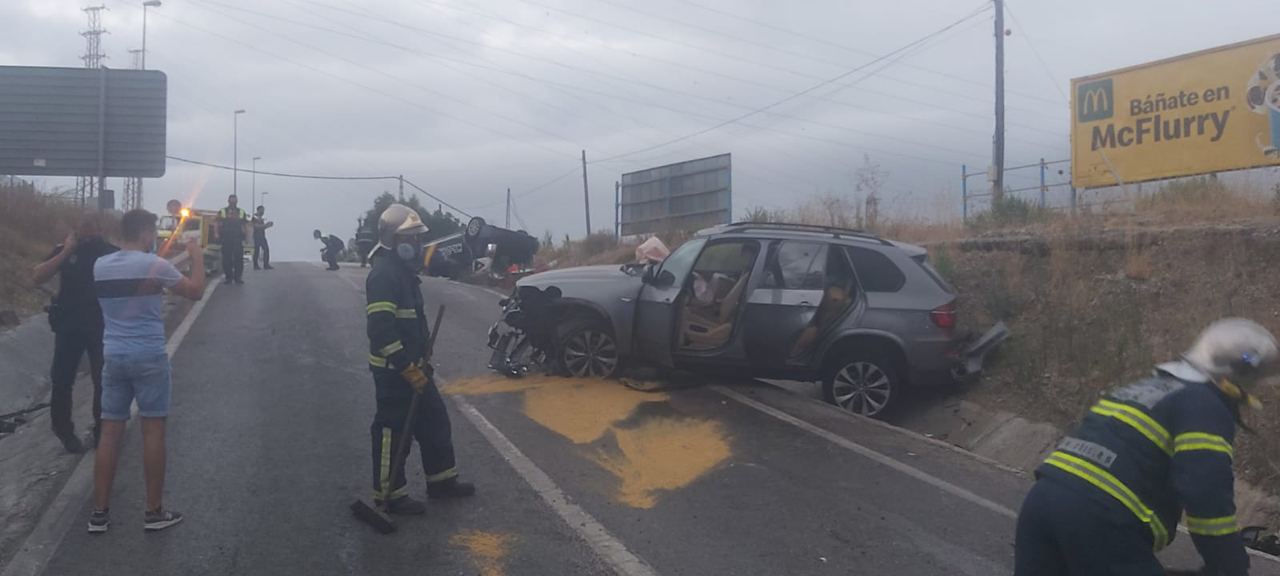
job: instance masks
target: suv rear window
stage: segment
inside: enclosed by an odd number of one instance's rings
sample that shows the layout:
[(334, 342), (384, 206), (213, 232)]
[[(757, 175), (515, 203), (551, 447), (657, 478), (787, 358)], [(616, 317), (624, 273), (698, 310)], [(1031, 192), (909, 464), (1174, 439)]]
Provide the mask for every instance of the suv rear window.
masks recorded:
[(845, 248), (851, 259), (863, 290), (867, 292), (897, 292), (905, 285), (906, 279), (902, 271), (886, 256), (874, 250), (846, 246)]

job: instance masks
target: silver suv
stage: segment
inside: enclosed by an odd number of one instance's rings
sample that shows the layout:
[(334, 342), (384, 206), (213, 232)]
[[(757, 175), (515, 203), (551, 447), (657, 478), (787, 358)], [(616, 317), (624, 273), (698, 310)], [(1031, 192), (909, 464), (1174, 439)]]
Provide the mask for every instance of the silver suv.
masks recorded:
[(612, 377), (625, 362), (764, 378), (821, 381), (826, 400), (854, 412), (870, 416), (884, 416), (899, 402), (903, 386), (948, 383), (981, 369), (981, 356), (1008, 334), (999, 325), (967, 350), (956, 336), (956, 291), (928, 264), (926, 249), (853, 230), (799, 225), (738, 223), (702, 230), (658, 265), (578, 267), (541, 273), (520, 280), (512, 296), (501, 301), (503, 316), (490, 331), (491, 367), (515, 377), (537, 366), (578, 376)]

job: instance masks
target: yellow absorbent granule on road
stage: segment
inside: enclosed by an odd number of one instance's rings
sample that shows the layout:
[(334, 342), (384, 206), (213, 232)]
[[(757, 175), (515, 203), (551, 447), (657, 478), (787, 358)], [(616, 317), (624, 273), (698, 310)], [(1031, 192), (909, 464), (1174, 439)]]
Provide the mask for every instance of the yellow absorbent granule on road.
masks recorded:
[(513, 378), (497, 374), (463, 378), (449, 382), (441, 391), (447, 395), (482, 395), (523, 391), (547, 385), (550, 381), (563, 379), (546, 376), (529, 376), (521, 378)]
[(453, 545), (467, 549), (474, 565), (481, 576), (504, 576), (504, 562), (507, 555), (511, 539), (510, 535), (479, 531), (467, 531), (453, 535), (450, 540)]
[(611, 426), (628, 418), (640, 404), (647, 402), (663, 402), (669, 397), (665, 394), (644, 393), (636, 391), (611, 381), (560, 378), (560, 382), (552, 383), (527, 391), (525, 395), (525, 414), (533, 420), (577, 444), (590, 443), (604, 436)]
[(723, 463), (731, 454), (730, 447), (720, 425), (714, 422), (688, 419), (656, 418), (634, 428), (614, 430), (619, 454), (602, 454), (596, 457), (598, 463), (618, 478), (620, 482), (616, 499), (623, 504), (638, 508), (653, 508), (662, 492), (682, 489)]

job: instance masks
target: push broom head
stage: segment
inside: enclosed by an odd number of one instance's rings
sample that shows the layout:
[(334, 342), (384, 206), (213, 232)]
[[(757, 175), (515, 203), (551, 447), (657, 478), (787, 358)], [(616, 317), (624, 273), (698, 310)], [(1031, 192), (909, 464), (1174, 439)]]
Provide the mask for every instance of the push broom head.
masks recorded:
[(384, 512), (362, 500), (358, 499), (351, 503), (350, 508), (355, 517), (364, 523), (369, 525), (382, 534), (389, 534), (395, 532), (397, 528), (393, 520)]

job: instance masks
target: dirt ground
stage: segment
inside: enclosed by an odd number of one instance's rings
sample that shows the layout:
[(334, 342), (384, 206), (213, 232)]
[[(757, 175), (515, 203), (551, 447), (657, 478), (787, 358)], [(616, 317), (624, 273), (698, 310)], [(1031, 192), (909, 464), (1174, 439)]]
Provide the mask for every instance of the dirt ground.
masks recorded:
[[(1147, 375), (1154, 364), (1177, 357), (1206, 324), (1224, 316), (1245, 316), (1277, 332), (1280, 326), (1280, 226), (1190, 227), (1159, 231), (1064, 231), (1058, 234), (1011, 239), (961, 241), (931, 246), (932, 258), (960, 291), (962, 325), (977, 332), (999, 319), (1010, 325), (1013, 336), (991, 361), (982, 381), (963, 393), (972, 402), (1064, 427), (1072, 424), (1103, 391)], [(1271, 387), (1255, 390), (1265, 407), (1245, 417), (1257, 434), (1242, 433), (1236, 442), (1240, 474), (1257, 487), (1274, 487), (1280, 484), (1280, 388)]]

